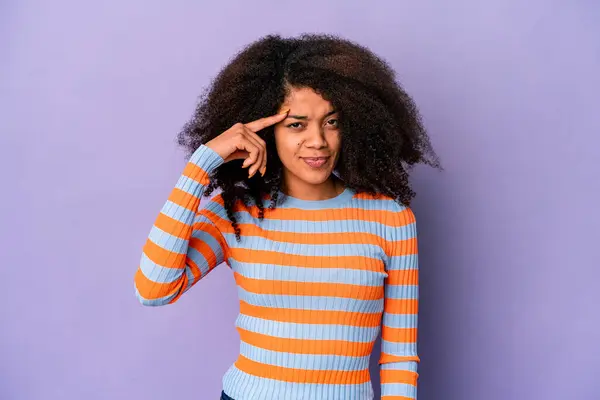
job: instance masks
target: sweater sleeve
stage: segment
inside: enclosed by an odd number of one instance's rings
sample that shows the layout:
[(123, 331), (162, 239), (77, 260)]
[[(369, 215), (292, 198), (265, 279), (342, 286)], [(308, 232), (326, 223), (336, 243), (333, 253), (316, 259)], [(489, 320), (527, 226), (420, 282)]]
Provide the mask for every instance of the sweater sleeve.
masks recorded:
[(183, 294), (215, 267), (224, 261), (227, 247), (221, 233), (213, 223), (199, 208), (200, 200), (209, 181), (209, 174), (225, 161), (218, 154), (208, 147), (202, 145), (193, 153), (166, 202), (157, 217), (142, 250), (142, 256), (134, 278), (136, 296), (143, 305), (158, 306), (174, 303)]
[(388, 275), (385, 284), (385, 296), (382, 329), (381, 355), (379, 360), (380, 368), (381, 400), (401, 400), (416, 399), (417, 393), (417, 367), (419, 360), (417, 352), (418, 287), (418, 256), (415, 217), (412, 211), (408, 208), (404, 208), (400, 211), (395, 212), (387, 242), (387, 259), (386, 268)]

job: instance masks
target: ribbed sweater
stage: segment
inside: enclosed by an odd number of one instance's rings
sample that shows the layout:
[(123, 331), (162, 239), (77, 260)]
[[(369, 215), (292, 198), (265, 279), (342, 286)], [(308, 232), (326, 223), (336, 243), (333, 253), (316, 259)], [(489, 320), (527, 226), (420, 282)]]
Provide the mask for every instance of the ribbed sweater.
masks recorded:
[(141, 260), (134, 279), (136, 294), (142, 305), (159, 306), (173, 303), (218, 265), (224, 263), (231, 269), (238, 288), (240, 311), (235, 323), (240, 337), (240, 353), (223, 377), (223, 391), (236, 400), (299, 400), (304, 399), (333, 400), (372, 400), (374, 395), (369, 372), (369, 360), (375, 341), (381, 331), (380, 379), (382, 400), (416, 399), (417, 369), (418, 256), (415, 217), (411, 210), (387, 197), (357, 193), (347, 188), (339, 195), (328, 200), (309, 201), (287, 196), (272, 210), (268, 209), (270, 199), (266, 198), (264, 219), (259, 219), (257, 205), (238, 202), (234, 210), (241, 232), (241, 241), (237, 240), (219, 194), (200, 207), (200, 200), (209, 181), (209, 175), (225, 161), (215, 151), (203, 145), (193, 153), (153, 226), (143, 248)]

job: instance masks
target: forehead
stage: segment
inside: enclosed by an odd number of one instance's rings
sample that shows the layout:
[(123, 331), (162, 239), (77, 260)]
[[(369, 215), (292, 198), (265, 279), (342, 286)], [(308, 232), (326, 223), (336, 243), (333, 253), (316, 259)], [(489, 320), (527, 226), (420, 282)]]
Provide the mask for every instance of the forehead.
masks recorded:
[(331, 103), (322, 97), (311, 88), (291, 88), (282, 105), (290, 108), (292, 112), (302, 111), (306, 113), (318, 113), (322, 112), (327, 113), (332, 109)]

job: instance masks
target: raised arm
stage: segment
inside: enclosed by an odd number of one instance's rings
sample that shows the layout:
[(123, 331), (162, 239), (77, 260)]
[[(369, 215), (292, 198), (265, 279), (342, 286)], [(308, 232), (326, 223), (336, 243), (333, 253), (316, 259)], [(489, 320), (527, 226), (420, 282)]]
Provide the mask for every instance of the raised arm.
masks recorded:
[(152, 306), (164, 305), (175, 302), (186, 291), (226, 258), (227, 247), (222, 235), (215, 226), (204, 214), (203, 210), (198, 210), (200, 200), (209, 181), (209, 175), (220, 165), (231, 160), (244, 159), (242, 167), (248, 168), (249, 178), (259, 171), (263, 176), (267, 166), (266, 144), (256, 132), (285, 120), (288, 110), (281, 113), (253, 121), (246, 124), (237, 123), (205, 144), (196, 149), (168, 199), (157, 218), (144, 247), (140, 264), (134, 278), (137, 297), (142, 304)]
[(384, 311), (382, 323), (382, 343), (380, 361), (381, 400), (401, 400), (416, 399), (417, 391), (417, 368), (419, 360), (417, 352), (418, 287), (418, 255), (415, 216), (409, 208), (405, 208), (395, 213), (389, 231), (386, 251), (387, 259), (386, 269), (388, 274), (386, 281)]
[(148, 306), (159, 306), (175, 302), (186, 291), (219, 264), (223, 262), (226, 251), (226, 245), (221, 234), (212, 222), (199, 210), (200, 200), (209, 181), (208, 175), (225, 161), (214, 151), (203, 145), (193, 153), (177, 183), (156, 219), (144, 246), (140, 263), (134, 278), (136, 294), (141, 303)]

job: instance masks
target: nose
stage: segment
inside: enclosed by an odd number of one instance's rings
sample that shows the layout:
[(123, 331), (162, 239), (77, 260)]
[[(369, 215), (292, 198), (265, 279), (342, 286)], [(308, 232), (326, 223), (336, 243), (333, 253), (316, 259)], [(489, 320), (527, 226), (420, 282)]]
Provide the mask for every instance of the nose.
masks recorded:
[(319, 128), (314, 128), (306, 131), (307, 135), (306, 139), (304, 143), (306, 147), (310, 148), (319, 149), (325, 148), (329, 145), (326, 140), (324, 131)]

